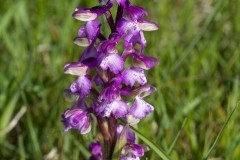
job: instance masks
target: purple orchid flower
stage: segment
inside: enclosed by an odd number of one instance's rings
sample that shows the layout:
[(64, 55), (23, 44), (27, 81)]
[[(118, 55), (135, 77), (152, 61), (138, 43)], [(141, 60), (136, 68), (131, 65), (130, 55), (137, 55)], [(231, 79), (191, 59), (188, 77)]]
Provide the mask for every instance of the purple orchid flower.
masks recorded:
[(62, 122), (64, 123), (65, 127), (64, 131), (68, 131), (69, 129), (73, 129), (78, 130), (81, 134), (85, 134), (89, 132), (90, 132), (91, 128), (91, 119), (88, 113), (80, 108), (69, 108), (71, 109), (67, 109), (62, 116)]
[[(126, 139), (125, 140), (127, 143), (122, 147), (121, 156), (120, 160), (140, 160), (138, 159), (145, 155), (143, 153), (149, 150), (148, 147), (141, 145), (135, 143), (135, 140), (136, 141), (134, 132), (130, 130), (128, 126), (122, 127), (124, 126), (119, 125), (117, 128), (118, 139), (122, 140)], [(123, 134), (124, 134), (124, 136), (120, 136)]]
[(98, 38), (100, 31), (101, 23), (97, 22), (99, 21), (88, 21), (84, 26), (80, 28), (78, 32), (78, 36), (74, 39), (74, 43), (80, 46), (84, 47), (88, 46), (94, 41)]
[(102, 149), (100, 144), (99, 141), (95, 141), (97, 142), (92, 142), (89, 146), (89, 150), (91, 153), (91, 158), (90, 156), (89, 160), (103, 160), (102, 156), (103, 157)]
[[(121, 160), (137, 160), (144, 156), (144, 152), (149, 149), (142, 145), (137, 144), (135, 138), (135, 134), (129, 129), (129, 125), (137, 124), (142, 119), (146, 117), (154, 111), (154, 107), (143, 99), (157, 90), (148, 84), (145, 71), (149, 70), (159, 63), (158, 59), (145, 55), (143, 52), (147, 44), (144, 34), (145, 31), (154, 31), (158, 29), (158, 25), (150, 21), (142, 19), (148, 14), (146, 10), (138, 6), (131, 4), (130, 0), (98, 0), (101, 4), (92, 8), (78, 7), (72, 15), (75, 19), (87, 22), (79, 30), (74, 42), (77, 46), (85, 47), (83, 53), (76, 62), (69, 63), (64, 66), (64, 73), (76, 76), (74, 81), (67, 90), (67, 94), (74, 96), (74, 105), (62, 114), (62, 121), (65, 127), (64, 132), (71, 129), (76, 130), (82, 134), (90, 133), (92, 120), (91, 116), (95, 116), (101, 133), (104, 139), (103, 148), (98, 141), (92, 143), (89, 147), (91, 154), (90, 160), (95, 160), (112, 159), (115, 146), (118, 142), (123, 140), (125, 143), (121, 149), (121, 153), (118, 158)], [(96, 19), (101, 16), (105, 16), (111, 31), (110, 35), (104, 35), (101, 30), (102, 24)], [(112, 8), (114, 2), (118, 7), (115, 20), (110, 10)], [(126, 120), (128, 124), (124, 126), (118, 125), (118, 119)], [(126, 63), (127, 59), (132, 60), (131, 64)], [(122, 45), (123, 51), (120, 50)]]

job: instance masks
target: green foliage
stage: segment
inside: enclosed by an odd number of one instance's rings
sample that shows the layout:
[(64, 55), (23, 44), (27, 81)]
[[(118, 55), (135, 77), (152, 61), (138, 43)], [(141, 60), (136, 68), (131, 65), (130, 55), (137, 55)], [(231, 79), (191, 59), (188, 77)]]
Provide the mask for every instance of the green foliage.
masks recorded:
[[(160, 146), (165, 153), (169, 153), (169, 157), (174, 160), (181, 160), (211, 158), (216, 158), (230, 160), (240, 158), (240, 123), (239, 107), (231, 114), (240, 99), (240, 49), (239, 44), (240, 38), (240, 1), (208, 0), (198, 0), (194, 1), (180, 0), (175, 1), (163, 0), (140, 1), (134, 0), (134, 3), (146, 8), (149, 12), (148, 18), (159, 23), (161, 28), (156, 32), (147, 32), (146, 37), (148, 44), (145, 53), (159, 58), (161, 62), (154, 70), (147, 72), (149, 83), (157, 87), (157, 92), (146, 100), (155, 106), (155, 112), (136, 127), (139, 138), (139, 143), (146, 144), (153, 148), (145, 155), (151, 160), (160, 159), (157, 146)], [(91, 140), (100, 138), (95, 129), (91, 134), (83, 136), (74, 131), (63, 133), (59, 115), (72, 104), (63, 98), (63, 90), (69, 86), (74, 77), (63, 75), (63, 65), (68, 62), (75, 61), (83, 49), (74, 45), (72, 41), (82, 23), (73, 19), (71, 15), (77, 5), (94, 6), (98, 1), (74, 0), (67, 1), (27, 0), (21, 0), (17, 1), (9, 0), (1, 1), (0, 10), (0, 101), (0, 159), (86, 159), (89, 155), (87, 147)], [(27, 111), (8, 133), (2, 131), (11, 128), (10, 124), (16, 120), (16, 115), (23, 107), (27, 107)], [(107, 28), (103, 29), (107, 34)]]

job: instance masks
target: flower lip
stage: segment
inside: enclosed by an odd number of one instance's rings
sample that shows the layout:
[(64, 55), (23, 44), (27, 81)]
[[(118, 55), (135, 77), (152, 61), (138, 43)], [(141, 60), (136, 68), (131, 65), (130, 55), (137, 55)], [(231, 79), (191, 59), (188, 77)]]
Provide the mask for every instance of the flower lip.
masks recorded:
[(102, 100), (100, 101), (105, 100), (112, 101), (116, 99), (120, 96), (120, 92), (118, 88), (114, 86), (110, 86), (105, 88), (101, 91), (99, 98), (99, 100)]
[(95, 114), (98, 116), (105, 117), (109, 117), (112, 113), (116, 119), (121, 117), (125, 117), (127, 115), (128, 111), (128, 105), (124, 102), (120, 100), (116, 100), (118, 99), (115, 100), (111, 102), (107, 100), (101, 101), (97, 104), (94, 104), (93, 107)]
[(137, 82), (141, 85), (143, 85), (147, 83), (147, 80), (144, 74), (144, 70), (140, 68), (135, 67), (131, 67), (126, 69), (122, 72), (121, 78), (122, 76), (122, 81), (125, 85), (133, 87), (131, 86), (133, 86), (135, 82)]
[(144, 118), (154, 110), (154, 107), (140, 98), (141, 97), (136, 97), (135, 101), (130, 109), (129, 113), (134, 117), (140, 119)]
[(89, 75), (85, 75), (85, 76), (78, 77), (72, 84), (70, 87), (70, 91), (73, 93), (77, 93), (81, 99), (86, 97), (90, 91), (91, 87), (91, 77)]
[(108, 69), (115, 74), (119, 73), (123, 68), (124, 66), (124, 62), (122, 58), (123, 57), (121, 57), (117, 54), (111, 54), (103, 58), (100, 64), (100, 66), (103, 70), (107, 70)]

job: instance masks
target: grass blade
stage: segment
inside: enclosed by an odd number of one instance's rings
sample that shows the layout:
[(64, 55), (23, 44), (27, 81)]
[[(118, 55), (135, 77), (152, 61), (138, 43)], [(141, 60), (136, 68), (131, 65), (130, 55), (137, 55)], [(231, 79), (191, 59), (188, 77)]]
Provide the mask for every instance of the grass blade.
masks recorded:
[(167, 153), (168, 154), (170, 154), (178, 139), (181, 134), (184, 127), (187, 121), (187, 118), (185, 118), (182, 124), (180, 129), (177, 134), (174, 140)]
[(206, 155), (205, 155), (203, 159), (206, 160), (207, 160), (210, 154), (213, 150), (217, 144), (220, 139), (222, 134), (223, 134), (223, 132), (231, 118), (237, 107), (239, 106), (240, 102), (239, 102), (235, 108), (233, 110), (228, 117), (219, 133), (213, 143)]
[(32, 143), (33, 151), (36, 160), (40, 160), (42, 156), (40, 145), (37, 134), (37, 132), (32, 122), (32, 118), (29, 112), (27, 115), (27, 121), (29, 133), (30, 135), (29, 134)]

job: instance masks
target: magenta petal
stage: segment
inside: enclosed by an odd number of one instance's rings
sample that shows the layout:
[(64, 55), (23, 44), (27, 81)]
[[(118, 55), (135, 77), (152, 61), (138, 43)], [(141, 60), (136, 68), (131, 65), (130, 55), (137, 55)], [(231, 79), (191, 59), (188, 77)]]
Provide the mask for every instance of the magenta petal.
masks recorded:
[(85, 134), (89, 132), (91, 129), (91, 119), (87, 112), (81, 109), (77, 108), (69, 108), (71, 109), (67, 109), (62, 116), (62, 122), (64, 123), (65, 127), (65, 131), (68, 131), (70, 129), (74, 129), (78, 130), (81, 134)]
[(100, 32), (100, 30), (101, 24), (97, 21), (90, 21), (88, 22), (84, 25), (84, 26), (80, 28), (78, 32), (78, 36), (74, 39), (74, 43), (80, 46), (84, 46), (82, 47), (88, 46), (96, 39)]
[(104, 70), (110, 69), (109, 70), (116, 74), (123, 69), (124, 65), (124, 62), (122, 58), (117, 54), (111, 54), (102, 59), (101, 64), (100, 62), (100, 67)]
[(143, 85), (147, 83), (147, 80), (144, 74), (144, 70), (140, 68), (132, 67), (130, 67), (123, 71), (122, 76), (122, 81), (124, 84), (132, 87), (136, 81), (138, 83), (141, 85)]
[(82, 76), (86, 75), (86, 73), (88, 69), (89, 68), (85, 65), (79, 62), (71, 62), (73, 63), (66, 64), (64, 67), (64, 73), (73, 75)]
[(135, 101), (130, 109), (130, 114), (134, 117), (140, 119), (144, 118), (154, 110), (154, 107), (143, 100), (141, 98), (137, 97), (136, 97)]
[(93, 67), (97, 65), (97, 61), (98, 53), (96, 49), (93, 45), (91, 45), (85, 49), (83, 54), (81, 56), (79, 60), (79, 61), (89, 67)]
[(130, 46), (134, 47), (137, 43), (138, 44), (140, 45), (142, 50), (143, 50), (143, 49), (146, 45), (146, 40), (142, 31), (135, 31), (137, 32), (132, 32), (132, 33), (127, 35), (124, 40), (124, 46), (127, 48), (131, 48)]
[(109, 102), (105, 101), (101, 101), (98, 103), (93, 103), (92, 106), (93, 109), (95, 114), (98, 116), (103, 117), (109, 117), (111, 113), (111, 108), (109, 106)]
[(99, 98), (99, 100), (105, 100), (112, 101), (119, 97), (119, 95), (120, 93), (118, 88), (114, 86), (110, 86), (105, 88), (101, 91)]
[(153, 68), (156, 64), (160, 64), (159, 63), (158, 59), (152, 57), (146, 56), (140, 53), (134, 53), (129, 55), (133, 58), (133, 64), (136, 68), (137, 67), (147, 70)]
[(89, 76), (81, 76), (83, 77), (78, 77), (78, 79), (72, 83), (72, 85), (70, 87), (71, 92), (74, 93), (78, 93), (80, 98), (83, 98), (87, 96), (90, 91), (91, 87), (91, 81)]
[(126, 34), (129, 30), (133, 31), (131, 30), (138, 30), (137, 25), (135, 23), (124, 18), (120, 19), (120, 20), (117, 25), (117, 31), (121, 34)]
[(80, 28), (78, 33), (78, 37), (86, 37), (90, 40), (92, 40), (96, 39), (100, 31), (101, 23), (100, 23), (97, 21), (91, 21), (87, 22), (84, 26)]
[(114, 100), (116, 101), (113, 101), (110, 105), (112, 111), (112, 115), (113, 114), (115, 118), (125, 117), (127, 115), (128, 111), (128, 106), (125, 102), (118, 100)]
[(117, 45), (116, 47), (117, 43), (115, 42), (107, 41), (103, 41), (98, 47), (98, 51), (102, 53), (104, 53), (104, 55), (109, 54), (116, 54), (117, 52)]
[(132, 143), (130, 144), (129, 144), (124, 147), (123, 148), (121, 153), (122, 157), (121, 155), (121, 160), (139, 160), (139, 158), (143, 156), (145, 151), (145, 147), (142, 146), (137, 144)]
[[(96, 142), (92, 142), (89, 146), (89, 151), (91, 152), (92, 158), (93, 160), (96, 160), (96, 159), (95, 159), (93, 158), (97, 158), (97, 159), (98, 160), (100, 160), (101, 159), (103, 154), (102, 151), (101, 145), (97, 140)], [(89, 159), (91, 160), (91, 158)]]
[(130, 5), (130, 4), (129, 0), (116, 0), (118, 4), (124, 7), (125, 8)]
[(124, 15), (134, 21), (139, 20), (140, 20), (144, 17), (142, 16), (146, 16), (148, 14), (146, 10), (138, 6), (134, 5), (132, 5), (128, 6), (128, 7), (124, 9)]
[(101, 102), (99, 105), (95, 105), (94, 108), (94, 112), (95, 110), (96, 115), (103, 117), (108, 117), (112, 114), (111, 113), (113, 114), (115, 118), (124, 117), (127, 115), (128, 111), (128, 106), (125, 102), (118, 100), (116, 100), (111, 102), (105, 101)]

